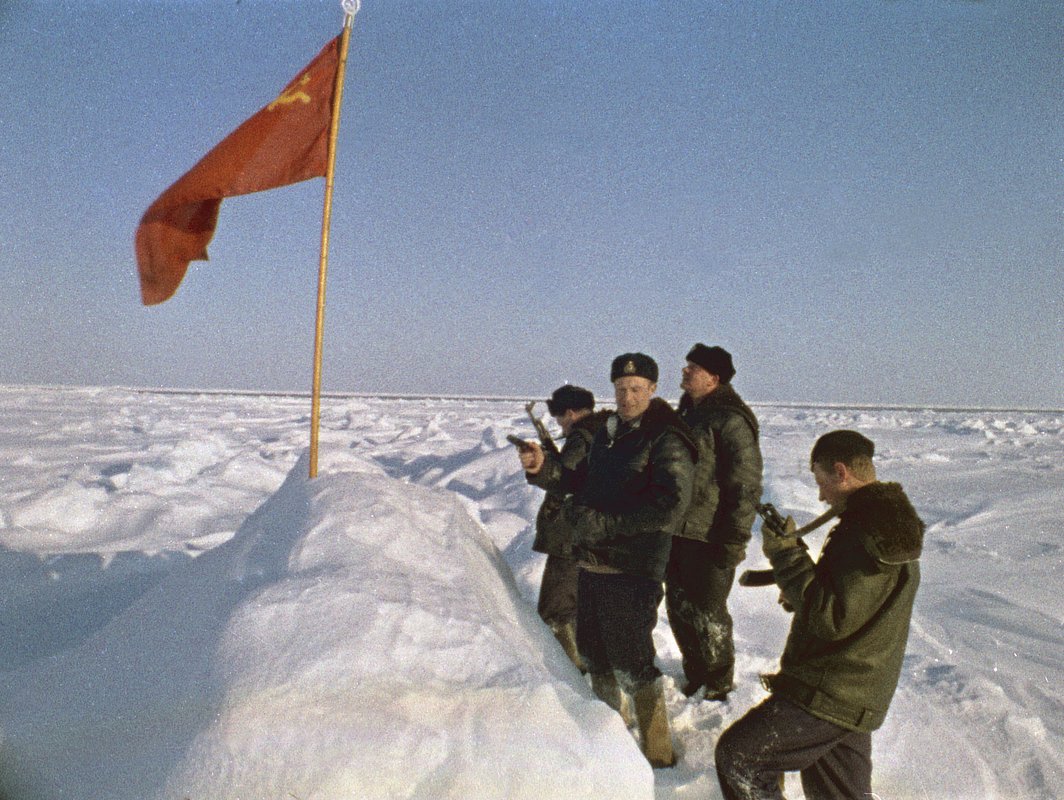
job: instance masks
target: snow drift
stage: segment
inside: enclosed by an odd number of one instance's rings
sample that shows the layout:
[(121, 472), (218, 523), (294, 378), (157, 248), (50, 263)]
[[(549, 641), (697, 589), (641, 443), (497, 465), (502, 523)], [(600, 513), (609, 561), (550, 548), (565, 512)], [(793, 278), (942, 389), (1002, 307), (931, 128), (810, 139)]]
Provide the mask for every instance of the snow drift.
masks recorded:
[(86, 642), (42, 667), (14, 671), (3, 709), (0, 774), (5, 798), (300, 798), (650, 798), (654, 778), (620, 719), (593, 697), (516, 588), (493, 543), (454, 494), (399, 482), (352, 458), (344, 469), (308, 482), (305, 457), (296, 464), (281, 488), (250, 516), (231, 540), (177, 569)]

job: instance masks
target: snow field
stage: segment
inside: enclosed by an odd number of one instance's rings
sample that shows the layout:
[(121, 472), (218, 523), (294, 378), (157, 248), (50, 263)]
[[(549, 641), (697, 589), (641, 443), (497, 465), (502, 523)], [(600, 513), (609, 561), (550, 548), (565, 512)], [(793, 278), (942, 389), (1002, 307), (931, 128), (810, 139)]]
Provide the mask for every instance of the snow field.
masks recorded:
[[(309, 401), (304, 398), (98, 389), (0, 388), (0, 613), (0, 793), (7, 797), (392, 797), (720, 797), (711, 763), (719, 731), (763, 697), (756, 675), (775, 669), (788, 623), (771, 589), (734, 589), (739, 687), (727, 704), (696, 703), (678, 693), (679, 657), (663, 616), (655, 634), (680, 761), (674, 770), (651, 772), (617, 717), (595, 701), (534, 614), (542, 557), (530, 552), (531, 526), (541, 495), (523, 481), (505, 434), (532, 435), (519, 401), (347, 398), (324, 403), (320, 479), (304, 480)], [(901, 684), (886, 725), (874, 736), (874, 787), (881, 798), (1055, 798), (1064, 784), (1063, 602), (1060, 598), (1064, 413), (754, 406), (763, 423), (766, 498), (803, 523), (821, 511), (806, 460), (815, 437), (835, 427), (857, 427), (876, 441), (880, 478), (902, 482), (928, 525), (921, 589)], [(742, 569), (764, 566), (755, 538)], [(788, 780), (788, 797), (801, 796), (797, 781)]]

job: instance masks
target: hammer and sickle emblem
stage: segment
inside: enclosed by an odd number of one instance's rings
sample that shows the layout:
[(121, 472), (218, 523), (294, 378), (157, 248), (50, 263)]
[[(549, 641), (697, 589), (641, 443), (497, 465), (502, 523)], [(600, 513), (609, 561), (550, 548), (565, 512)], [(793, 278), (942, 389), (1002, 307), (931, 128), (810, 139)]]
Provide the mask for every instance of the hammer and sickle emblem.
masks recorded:
[(306, 85), (310, 82), (310, 74), (304, 74), (296, 86), (284, 91), (272, 102), (268, 105), (267, 110), (272, 111), (278, 107), (284, 105), (289, 105), (298, 102), (309, 104), (311, 100), (310, 96), (299, 88)]

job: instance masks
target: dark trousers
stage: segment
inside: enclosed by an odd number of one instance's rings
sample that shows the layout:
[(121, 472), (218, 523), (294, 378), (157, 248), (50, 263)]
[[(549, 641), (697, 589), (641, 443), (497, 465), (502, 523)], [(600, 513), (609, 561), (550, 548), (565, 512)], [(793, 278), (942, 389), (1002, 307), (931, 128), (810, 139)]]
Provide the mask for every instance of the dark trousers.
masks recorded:
[(577, 585), (580, 569), (578, 560), (555, 555), (548, 555), (542, 578), (537, 609), (542, 620), (552, 627), (575, 623), (577, 614)]
[(817, 718), (785, 699), (772, 696), (751, 710), (722, 733), (716, 747), (716, 768), (724, 800), (779, 800), (783, 798), (781, 780), (784, 772), (799, 771), (806, 800), (837, 800), (871, 797), (871, 735), (866, 732), (854, 732)]
[(727, 599), (733, 585), (735, 570), (713, 564), (708, 543), (674, 536), (666, 574), (666, 607), (671, 628), (681, 654), (684, 672), (690, 687), (706, 686), (708, 693), (730, 691), (733, 685), (734, 661), (733, 622), (727, 608)]
[(581, 570), (578, 580), (577, 645), (589, 673), (596, 675), (616, 671), (618, 680), (627, 691), (633, 691), (656, 680), (661, 674), (655, 663), (656, 654), (652, 636), (663, 594), (662, 583), (651, 578), (626, 574), (603, 574)]

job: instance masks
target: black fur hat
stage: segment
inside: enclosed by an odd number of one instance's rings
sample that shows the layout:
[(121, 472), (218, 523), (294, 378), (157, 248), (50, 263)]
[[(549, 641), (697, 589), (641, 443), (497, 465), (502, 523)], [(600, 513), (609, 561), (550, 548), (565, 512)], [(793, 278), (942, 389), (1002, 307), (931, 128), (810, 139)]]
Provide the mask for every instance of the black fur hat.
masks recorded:
[(548, 410), (551, 416), (559, 416), (570, 410), (578, 410), (583, 409), (594, 410), (595, 400), (592, 392), (581, 387), (565, 384), (554, 391), (547, 401)]
[(611, 366), (610, 382), (622, 377), (643, 377), (656, 384), (658, 377), (658, 366), (654, 359), (647, 355), (638, 352), (623, 354), (614, 359)]
[(729, 383), (736, 373), (730, 353), (719, 346), (707, 346), (701, 343), (697, 343), (686, 356), (686, 360), (698, 365), (711, 374), (718, 376), (720, 382), (725, 384)]

